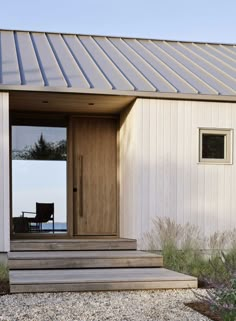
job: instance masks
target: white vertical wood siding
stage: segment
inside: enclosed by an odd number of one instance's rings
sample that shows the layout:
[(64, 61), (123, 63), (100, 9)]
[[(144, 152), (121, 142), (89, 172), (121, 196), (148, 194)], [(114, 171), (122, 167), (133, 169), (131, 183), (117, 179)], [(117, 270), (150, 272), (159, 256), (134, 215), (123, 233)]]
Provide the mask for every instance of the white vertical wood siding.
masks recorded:
[(121, 190), (120, 205), (120, 236), (141, 239), (144, 233), (150, 230), (152, 225), (152, 220), (155, 216), (172, 218), (176, 222), (183, 224), (189, 222), (199, 227), (205, 236), (218, 231), (229, 230), (236, 227), (236, 166), (235, 161), (236, 139), (233, 140), (233, 165), (206, 165), (198, 163), (198, 127), (233, 128), (235, 136), (236, 128), (236, 103), (226, 103), (185, 101), (143, 99), (138, 99), (130, 110), (121, 116), (120, 137), (120, 186)]
[(8, 252), (10, 247), (10, 239), (9, 216), (10, 216), (9, 211), (10, 204), (9, 203), (9, 104), (8, 93), (0, 93), (0, 252)]

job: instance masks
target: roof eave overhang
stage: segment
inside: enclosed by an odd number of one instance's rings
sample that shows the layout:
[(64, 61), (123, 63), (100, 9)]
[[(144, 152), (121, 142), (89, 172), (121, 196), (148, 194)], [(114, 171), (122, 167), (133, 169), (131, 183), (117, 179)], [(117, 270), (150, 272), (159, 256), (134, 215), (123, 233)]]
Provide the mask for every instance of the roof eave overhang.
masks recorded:
[(215, 95), (199, 94), (201, 93), (196, 94), (172, 93), (158, 92), (136, 91), (109, 90), (91, 89), (85, 89), (58, 87), (43, 87), (15, 85), (0, 85), (0, 91), (3, 92), (23, 91), (24, 92), (37, 92), (73, 94), (86, 94), (97, 95), (120, 96), (131, 96), (135, 98), (144, 98), (163, 99), (184, 100), (207, 101), (233, 102), (236, 102), (236, 95)]

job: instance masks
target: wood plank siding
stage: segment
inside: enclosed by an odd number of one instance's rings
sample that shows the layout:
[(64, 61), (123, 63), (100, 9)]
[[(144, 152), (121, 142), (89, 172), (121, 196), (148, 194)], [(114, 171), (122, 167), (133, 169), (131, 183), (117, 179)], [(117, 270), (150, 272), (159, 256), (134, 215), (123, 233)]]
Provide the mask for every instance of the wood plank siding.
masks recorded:
[(142, 248), (141, 239), (144, 233), (151, 230), (152, 221), (155, 216), (168, 217), (181, 224), (189, 223), (199, 226), (203, 235), (207, 236), (217, 231), (229, 230), (236, 227), (236, 198), (234, 194), (236, 185), (236, 169), (234, 155), (236, 141), (233, 139), (233, 164), (198, 164), (198, 131), (198, 127), (227, 128), (236, 128), (236, 103), (228, 103), (185, 101), (142, 99), (138, 99), (132, 108), (121, 115), (120, 138), (120, 219), (121, 237), (137, 238), (139, 242), (138, 248)]
[(9, 240), (10, 234), (9, 221), (10, 213), (9, 215), (10, 210), (9, 195), (9, 104), (8, 93), (0, 93), (0, 252), (8, 252), (10, 249), (10, 238)]

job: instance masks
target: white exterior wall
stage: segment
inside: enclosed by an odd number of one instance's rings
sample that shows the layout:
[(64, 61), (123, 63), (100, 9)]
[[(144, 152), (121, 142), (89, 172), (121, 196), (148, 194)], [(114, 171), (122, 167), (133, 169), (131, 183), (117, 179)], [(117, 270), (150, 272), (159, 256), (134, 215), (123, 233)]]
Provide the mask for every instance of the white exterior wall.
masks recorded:
[(8, 93), (0, 93), (0, 253), (8, 252), (10, 248), (10, 232), (9, 221), (10, 213), (9, 215), (10, 210), (9, 193), (9, 100)]
[(208, 235), (216, 231), (229, 230), (236, 227), (236, 139), (233, 139), (233, 165), (204, 165), (198, 163), (198, 127), (234, 128), (233, 137), (236, 133), (236, 103), (228, 103), (164, 100), (144, 99), (138, 99), (129, 112), (121, 116), (120, 138), (120, 236), (141, 239), (144, 233), (150, 230), (152, 225), (152, 220), (155, 216), (171, 218), (178, 223), (183, 224), (189, 222), (200, 227), (203, 235)]

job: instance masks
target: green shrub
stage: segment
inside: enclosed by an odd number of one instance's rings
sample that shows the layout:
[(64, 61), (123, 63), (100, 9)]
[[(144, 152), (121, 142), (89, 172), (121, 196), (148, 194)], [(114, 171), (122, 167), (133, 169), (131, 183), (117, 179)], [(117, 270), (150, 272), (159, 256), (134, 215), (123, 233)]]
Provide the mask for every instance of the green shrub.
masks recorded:
[[(143, 240), (147, 249), (153, 251), (159, 249), (163, 256), (164, 266), (170, 269), (198, 277), (199, 281), (204, 281), (205, 278), (211, 278), (223, 281), (229, 277), (221, 259), (221, 253), (224, 248), (230, 249), (225, 254), (225, 261), (233, 263), (236, 267), (236, 231), (220, 233), (215, 233), (207, 239), (200, 236), (199, 229), (194, 226), (189, 224), (181, 225), (176, 223), (169, 218), (162, 218), (156, 217), (153, 222), (153, 229), (144, 236)], [(211, 253), (207, 258), (203, 250), (206, 246), (209, 248)]]
[(2, 264), (0, 264), (0, 295), (4, 294), (8, 294), (10, 290), (9, 287), (9, 282), (8, 267), (6, 265)]
[[(203, 295), (195, 294), (199, 299), (206, 302), (215, 310), (219, 313), (224, 321), (236, 321), (236, 231), (220, 233), (215, 233), (207, 239), (203, 239), (200, 235), (199, 230), (195, 227), (188, 224), (182, 226), (172, 221), (168, 218), (157, 218), (153, 221), (154, 225), (152, 231), (144, 236), (144, 241), (148, 250), (161, 250), (165, 267), (177, 271), (195, 276), (208, 287), (207, 291), (207, 295)], [(210, 253), (207, 257), (202, 250), (206, 247), (210, 249)]]
[(201, 271), (205, 264), (204, 256), (201, 250), (204, 241), (200, 238), (200, 234), (198, 229), (193, 226), (189, 224), (182, 226), (172, 221), (168, 218), (160, 218), (158, 217), (154, 219), (153, 224), (154, 225), (152, 231), (144, 236), (144, 240), (147, 250), (153, 250), (160, 249), (163, 256), (164, 266), (167, 268), (174, 270), (178, 272), (187, 273), (198, 277)]
[[(232, 260), (231, 253), (225, 254), (222, 252), (221, 256), (216, 258), (222, 262), (216, 266), (217, 268), (221, 267), (221, 270), (224, 276), (221, 278), (217, 277), (216, 279), (215, 275), (211, 275), (209, 279), (206, 278), (209, 288), (205, 295), (194, 294), (202, 301), (207, 302), (210, 307), (220, 315), (224, 321), (236, 321), (236, 267), (234, 259)], [(215, 268), (214, 262), (210, 261), (213, 269)], [(219, 270), (215, 272), (218, 274)]]
[(0, 264), (0, 282), (5, 281), (5, 282), (8, 281), (9, 276), (8, 273), (8, 267), (6, 265), (2, 264)]

